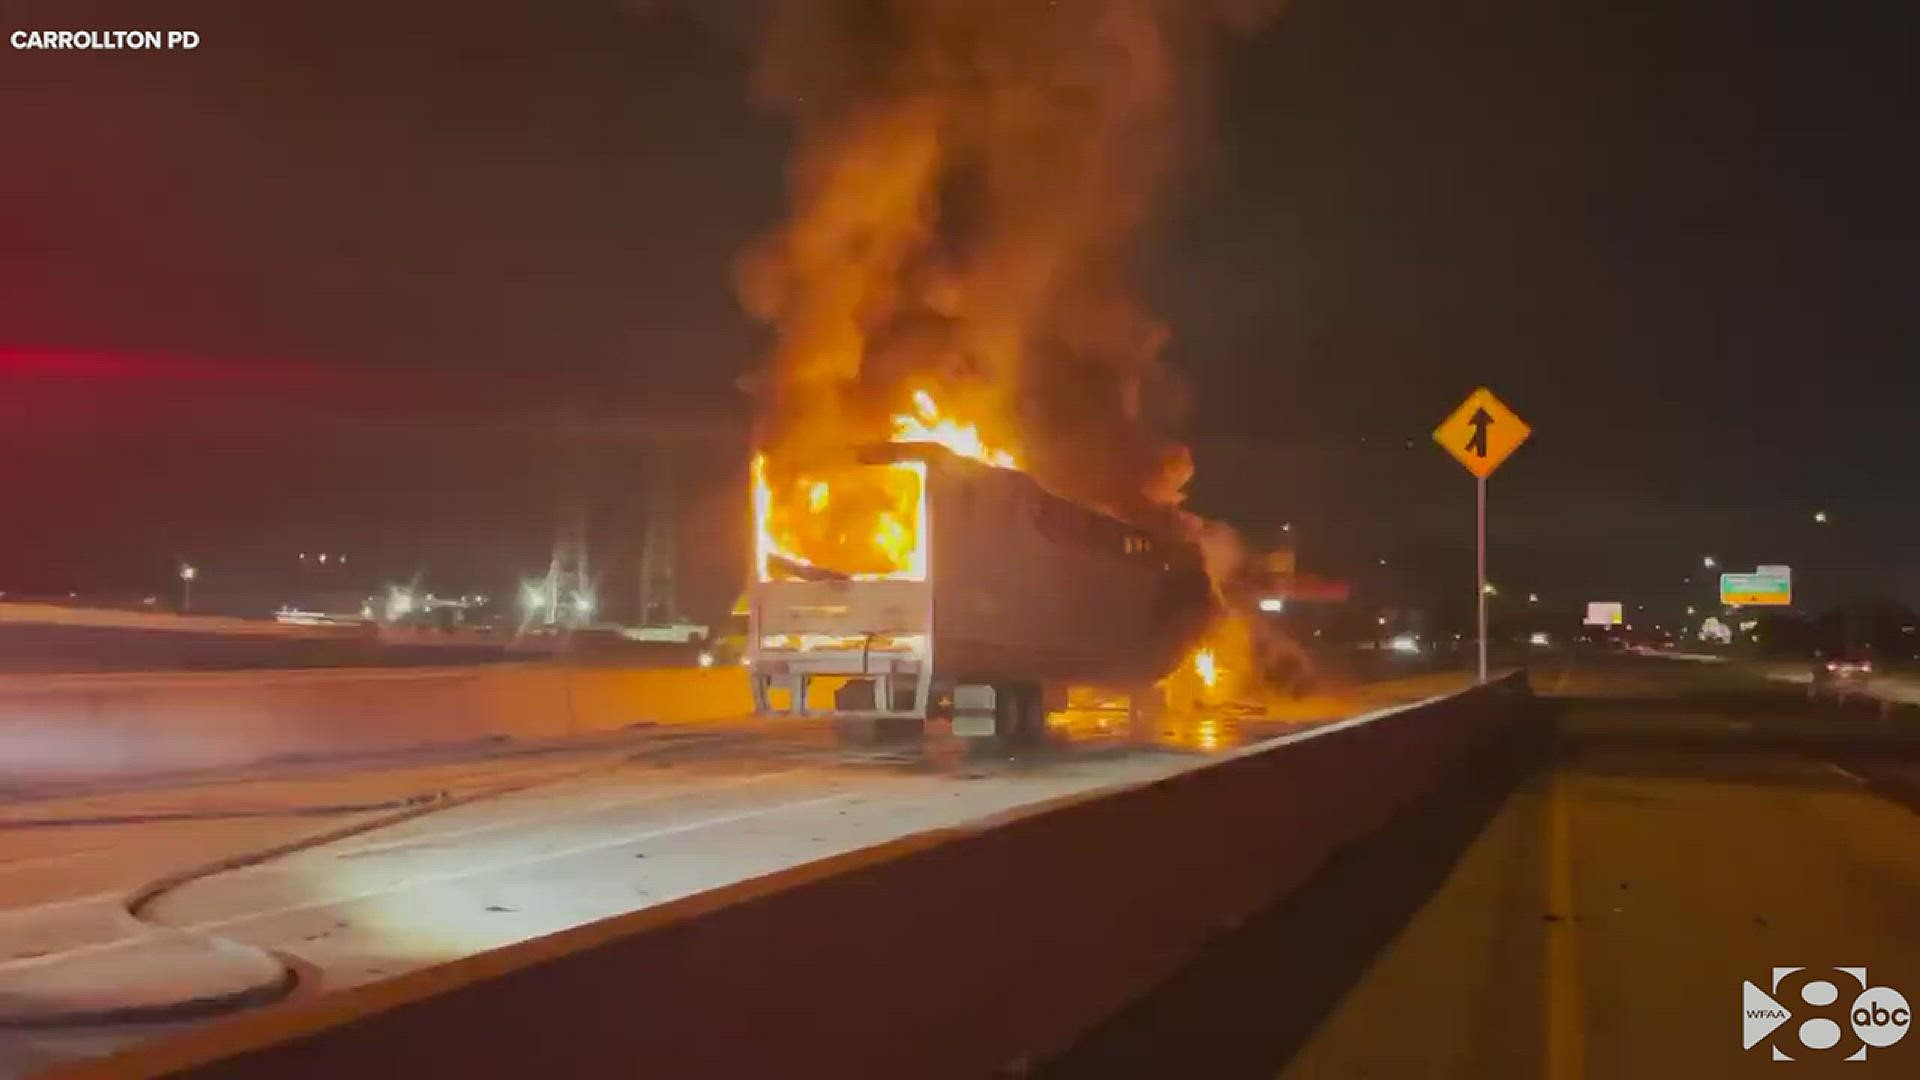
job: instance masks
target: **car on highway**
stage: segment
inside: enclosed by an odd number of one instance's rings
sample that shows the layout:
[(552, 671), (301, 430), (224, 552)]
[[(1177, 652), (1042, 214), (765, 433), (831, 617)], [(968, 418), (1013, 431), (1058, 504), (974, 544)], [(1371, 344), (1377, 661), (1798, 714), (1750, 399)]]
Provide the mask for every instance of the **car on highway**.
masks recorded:
[(1809, 693), (1816, 695), (1827, 693), (1843, 697), (1850, 693), (1862, 692), (1875, 671), (1872, 659), (1864, 655), (1845, 652), (1833, 655), (1817, 656), (1814, 661)]

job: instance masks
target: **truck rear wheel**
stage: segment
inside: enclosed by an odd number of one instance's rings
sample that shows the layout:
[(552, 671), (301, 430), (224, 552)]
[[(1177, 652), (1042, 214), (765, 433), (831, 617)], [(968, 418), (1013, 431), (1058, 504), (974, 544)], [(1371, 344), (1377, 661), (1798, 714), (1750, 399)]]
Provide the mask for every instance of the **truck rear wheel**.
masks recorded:
[(1044, 741), (1047, 727), (1045, 703), (1042, 688), (1039, 684), (1022, 682), (996, 686), (996, 720), (997, 734), (1006, 742), (1022, 745), (1034, 745)]

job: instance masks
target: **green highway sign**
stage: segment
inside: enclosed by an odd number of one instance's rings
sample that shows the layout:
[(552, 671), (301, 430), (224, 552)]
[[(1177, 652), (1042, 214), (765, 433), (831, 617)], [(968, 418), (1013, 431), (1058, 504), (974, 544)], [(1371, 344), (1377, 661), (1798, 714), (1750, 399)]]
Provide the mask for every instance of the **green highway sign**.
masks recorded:
[(1720, 601), (1726, 605), (1774, 606), (1790, 605), (1792, 601), (1790, 571), (1783, 567), (1769, 567), (1765, 571), (1750, 573), (1723, 573), (1720, 577)]

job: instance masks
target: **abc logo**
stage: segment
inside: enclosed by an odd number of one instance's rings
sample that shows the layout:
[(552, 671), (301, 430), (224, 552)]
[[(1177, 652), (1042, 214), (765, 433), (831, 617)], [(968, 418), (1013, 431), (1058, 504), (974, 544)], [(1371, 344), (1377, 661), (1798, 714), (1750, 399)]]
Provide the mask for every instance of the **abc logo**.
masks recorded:
[(1867, 1045), (1878, 1048), (1888, 1047), (1898, 1042), (1907, 1034), (1912, 1022), (1912, 1011), (1904, 996), (1892, 988), (1881, 986), (1865, 990), (1854, 1001), (1849, 1018), (1855, 1034)]
[(1869, 1048), (1889, 1048), (1903, 1039), (1912, 1025), (1913, 1012), (1904, 995), (1890, 987), (1870, 985), (1865, 967), (1816, 968), (1774, 967), (1769, 993), (1750, 982), (1744, 984), (1743, 1045), (1750, 1050), (1765, 1041), (1774, 1060), (1865, 1060)]

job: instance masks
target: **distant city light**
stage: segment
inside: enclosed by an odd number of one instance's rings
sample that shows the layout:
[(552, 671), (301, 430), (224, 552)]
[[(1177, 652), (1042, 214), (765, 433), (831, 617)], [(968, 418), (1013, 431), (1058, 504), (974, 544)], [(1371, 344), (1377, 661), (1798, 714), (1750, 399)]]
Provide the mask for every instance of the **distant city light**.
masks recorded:
[(1816, 511), (1814, 515), (1814, 522), (1821, 524), (1827, 524), (1829, 519), (1826, 511), (1821, 511)]
[(1283, 598), (1275, 597), (1267, 597), (1260, 600), (1258, 606), (1260, 611), (1270, 613), (1282, 613), (1285, 608), (1285, 602)]
[(1528, 595), (1528, 603), (1537, 603), (1540, 601), (1537, 593), (1530, 592)]
[(1702, 562), (1703, 567), (1710, 569), (1717, 567), (1717, 561), (1713, 555), (1708, 555), (1703, 557)]
[(1529, 644), (1538, 647), (1546, 647), (1550, 645), (1550, 636), (1545, 632), (1541, 631), (1537, 631), (1530, 634), (1529, 639)]
[(317, 555), (317, 561), (323, 565), (327, 563), (329, 557), (327, 553), (322, 552)]

